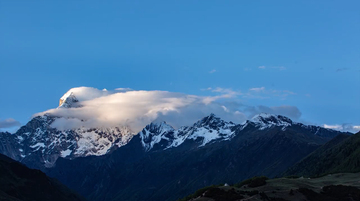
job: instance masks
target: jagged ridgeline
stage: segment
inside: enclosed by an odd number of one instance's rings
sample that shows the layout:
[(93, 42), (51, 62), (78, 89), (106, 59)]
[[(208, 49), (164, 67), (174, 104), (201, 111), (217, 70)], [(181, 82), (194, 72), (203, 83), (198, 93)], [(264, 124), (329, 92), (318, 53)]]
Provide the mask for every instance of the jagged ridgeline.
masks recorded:
[[(202, 187), (220, 183), (235, 183), (254, 176), (263, 175), (271, 178), (278, 176), (306, 156), (336, 136), (344, 133), (316, 126), (310, 126), (295, 122), (288, 118), (280, 115), (260, 114), (251, 119), (240, 124), (226, 121), (212, 114), (201, 119), (189, 126), (184, 126), (176, 129), (164, 122), (151, 123), (143, 128), (139, 133), (134, 133), (130, 127), (110, 127), (80, 128), (64, 130), (59, 130), (53, 127), (52, 123), (62, 117), (45, 114), (34, 118), (14, 134), (6, 133), (0, 133), (1, 146), (0, 152), (5, 154), (31, 167), (41, 169), (51, 176), (56, 178), (69, 187), (75, 190), (90, 200), (175, 200), (183, 197)], [(77, 101), (76, 94), (70, 93), (63, 96), (59, 108), (81, 107), (81, 101)]]

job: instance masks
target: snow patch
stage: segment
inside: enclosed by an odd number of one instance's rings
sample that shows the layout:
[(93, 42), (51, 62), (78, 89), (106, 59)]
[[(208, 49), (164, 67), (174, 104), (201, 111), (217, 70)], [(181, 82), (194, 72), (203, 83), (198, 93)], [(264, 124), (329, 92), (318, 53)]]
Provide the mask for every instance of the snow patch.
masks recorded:
[(32, 148), (41, 147), (43, 147), (44, 149), (45, 145), (44, 143), (39, 143), (41, 142), (37, 143), (34, 145), (29, 146)]
[(62, 158), (63, 157), (64, 158), (68, 156), (72, 153), (72, 150), (68, 149), (64, 151), (61, 151), (60, 153)]

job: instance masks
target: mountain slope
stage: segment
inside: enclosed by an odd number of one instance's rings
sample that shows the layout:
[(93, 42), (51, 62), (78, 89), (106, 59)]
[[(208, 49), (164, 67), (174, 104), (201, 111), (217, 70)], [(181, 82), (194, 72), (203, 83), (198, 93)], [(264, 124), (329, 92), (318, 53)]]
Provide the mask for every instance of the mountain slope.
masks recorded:
[[(190, 195), (180, 201), (186, 201), (190, 200), (195, 201), (236, 201), (241, 199), (249, 201), (257, 201), (261, 200), (270, 201), (300, 201), (304, 200), (315, 201), (349, 201), (360, 200), (360, 184), (358, 180), (360, 173), (343, 173), (311, 179), (303, 178), (280, 178), (267, 180), (264, 182), (254, 182), (244, 181), (236, 185), (231, 186), (227, 185), (210, 186), (202, 189), (197, 190), (194, 194)], [(254, 178), (253, 181), (259, 180), (263, 178)]]
[(360, 132), (351, 136), (345, 136), (341, 135), (335, 138), (317, 150), (312, 153), (294, 166), (285, 172), (285, 175), (313, 176), (319, 176), (331, 173), (344, 172), (360, 172)]
[(17, 201), (23, 200), (30, 201), (46, 201), (50, 200), (57, 201), (66, 201), (70, 200), (77, 201), (84, 201), (85, 199), (81, 197), (54, 179), (48, 177), (42, 172), (38, 170), (32, 170), (21, 164), (1, 154), (0, 155), (0, 200)]
[(69, 130), (59, 130), (51, 126), (53, 122), (60, 118), (60, 117), (45, 115), (35, 117), (24, 126), (21, 127), (15, 134), (5, 133), (0, 133), (0, 153), (4, 154), (33, 168), (42, 169), (53, 166), (59, 157), (68, 158), (72, 159), (78, 157), (82, 157), (92, 155), (103, 155), (127, 143), (133, 135), (130, 129), (124, 127), (102, 128), (93, 128), (89, 129), (81, 128)]
[(111, 198), (117, 200), (176, 200), (190, 193), (199, 188), (216, 183), (234, 183), (258, 175), (265, 175), (271, 177), (277, 176), (329, 140), (340, 133), (332, 130), (295, 123), (288, 119), (281, 116), (266, 115), (258, 121), (248, 121), (243, 124), (235, 124), (224, 121), (214, 115), (211, 115), (200, 120), (191, 126), (180, 128), (176, 130), (162, 123), (149, 125), (141, 132), (133, 137), (129, 143), (106, 155), (98, 157), (87, 157), (68, 160), (60, 157), (55, 166), (46, 170), (48, 174), (55, 177), (91, 200), (106, 200)]
[[(93, 155), (98, 156), (108, 153), (129, 142), (134, 134), (129, 127), (121, 125), (112, 127), (84, 127), (82, 126), (69, 129), (61, 128), (55, 126), (70, 117), (56, 116), (49, 113), (45, 113), (31, 119), (26, 125), (21, 127), (17, 132), (13, 134), (0, 132), (0, 153), (4, 154), (33, 168), (42, 169), (53, 166), (59, 157), (73, 159), (73, 158), (89, 156)], [(77, 96), (76, 92), (71, 89), (60, 98), (58, 107), (54, 109), (66, 113), (76, 108), (83, 107)], [(78, 121), (84, 121), (81, 119), (75, 119)]]

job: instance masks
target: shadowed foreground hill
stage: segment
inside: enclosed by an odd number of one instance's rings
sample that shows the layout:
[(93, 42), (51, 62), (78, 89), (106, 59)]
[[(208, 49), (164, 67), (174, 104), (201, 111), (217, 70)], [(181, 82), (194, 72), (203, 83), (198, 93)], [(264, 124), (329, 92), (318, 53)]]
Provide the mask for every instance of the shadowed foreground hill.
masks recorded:
[(320, 176), (325, 175), (330, 173), (349, 172), (360, 172), (360, 132), (351, 136), (343, 135), (339, 135), (315, 151), (288, 170), (286, 171), (284, 175), (293, 175), (310, 177), (311, 176)]
[(264, 201), (356, 201), (360, 200), (360, 184), (358, 180), (360, 173), (340, 173), (312, 179), (306, 178), (282, 178), (267, 180), (263, 180), (264, 177), (259, 177), (247, 180), (233, 186), (210, 186), (202, 189), (178, 201), (236, 201), (240, 200), (255, 201), (263, 200)]
[(47, 177), (44, 173), (39, 170), (30, 169), (23, 165), (1, 154), (0, 155), (0, 200), (13, 201), (57, 201), (85, 201), (85, 199), (81, 197), (54, 179)]

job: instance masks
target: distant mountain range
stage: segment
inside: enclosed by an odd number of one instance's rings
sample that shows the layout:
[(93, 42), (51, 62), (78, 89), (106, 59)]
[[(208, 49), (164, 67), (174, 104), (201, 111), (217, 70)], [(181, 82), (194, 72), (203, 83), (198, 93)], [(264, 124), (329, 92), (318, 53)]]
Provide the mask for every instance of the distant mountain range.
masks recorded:
[(214, 115), (207, 116), (190, 126), (175, 130), (165, 123), (151, 124), (145, 127), (139, 134), (134, 136), (127, 144), (101, 157), (83, 157), (70, 160), (63, 158), (59, 158), (54, 167), (45, 170), (49, 175), (57, 178), (68, 186), (74, 189), (91, 200), (106, 200), (112, 198), (116, 198), (120, 200), (175, 200), (199, 188), (216, 183), (234, 183), (253, 176), (262, 175), (273, 177), (281, 175), (284, 171), (334, 137), (342, 133), (335, 131), (313, 126), (307, 126), (293, 122), (284, 116), (261, 114), (243, 124), (236, 124), (224, 121)]
[[(51, 126), (60, 117), (47, 114), (35, 117), (14, 134), (6, 133), (0, 133), (0, 153), (4, 154), (33, 168), (40, 169), (50, 176), (56, 178), (69, 187), (89, 199), (98, 201), (111, 199), (120, 200), (175, 200), (183, 197), (205, 186), (222, 183), (235, 183), (248, 178), (261, 175), (272, 177), (281, 176), (286, 170), (323, 145), (333, 139), (338, 143), (352, 134), (295, 122), (285, 116), (262, 113), (241, 124), (225, 121), (213, 114), (206, 116), (190, 126), (184, 126), (176, 129), (164, 122), (152, 123), (146, 126), (138, 133), (133, 133), (130, 127), (92, 128), (80, 128), (65, 130), (59, 130)], [(81, 107), (81, 104), (71, 92), (61, 98), (59, 108)]]

